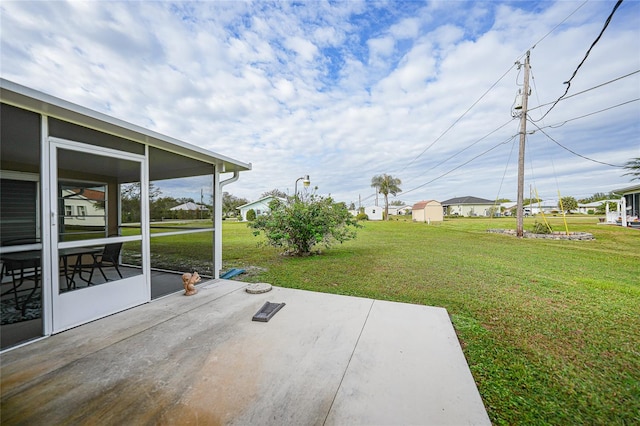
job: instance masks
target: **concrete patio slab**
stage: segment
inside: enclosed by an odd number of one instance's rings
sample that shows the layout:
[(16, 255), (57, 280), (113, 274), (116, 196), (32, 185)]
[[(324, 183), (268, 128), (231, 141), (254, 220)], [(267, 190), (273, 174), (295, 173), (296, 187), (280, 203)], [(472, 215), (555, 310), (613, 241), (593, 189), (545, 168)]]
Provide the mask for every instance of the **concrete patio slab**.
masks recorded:
[[(176, 294), (4, 353), (0, 370), (2, 424), (239, 424), (296, 425), (331, 424), (490, 424), (445, 309), (273, 287), (269, 293), (248, 294), (242, 282), (220, 280), (199, 286), (198, 294), (188, 297)], [(287, 304), (268, 323), (251, 321), (252, 316), (267, 301)]]
[(480, 424), (483, 418), (489, 424), (485, 409), (465, 360), (452, 325), (445, 309), (375, 300), (326, 423), (338, 425), (368, 424), (445, 425)]

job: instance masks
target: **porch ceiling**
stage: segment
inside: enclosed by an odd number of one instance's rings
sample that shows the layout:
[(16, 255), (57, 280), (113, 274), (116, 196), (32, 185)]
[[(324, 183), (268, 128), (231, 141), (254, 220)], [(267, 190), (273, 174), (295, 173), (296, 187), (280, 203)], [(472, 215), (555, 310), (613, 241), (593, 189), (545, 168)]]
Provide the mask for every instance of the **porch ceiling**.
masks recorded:
[(17, 84), (4, 79), (0, 79), (0, 100), (4, 103), (56, 118), (102, 132), (144, 144), (210, 164), (214, 164), (219, 167), (221, 172), (247, 171), (251, 169), (251, 164), (238, 161), (229, 157), (215, 153), (179, 140), (109, 116), (34, 90)]

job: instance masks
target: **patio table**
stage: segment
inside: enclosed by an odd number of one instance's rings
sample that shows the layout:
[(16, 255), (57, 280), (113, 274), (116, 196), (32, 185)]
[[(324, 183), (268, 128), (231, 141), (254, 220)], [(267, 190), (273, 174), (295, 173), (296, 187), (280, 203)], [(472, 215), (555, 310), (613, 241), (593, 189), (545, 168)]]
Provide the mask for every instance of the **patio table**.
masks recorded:
[[(63, 272), (65, 276), (67, 286), (67, 290), (71, 290), (71, 288), (76, 288), (75, 278), (77, 273), (78, 277), (89, 285), (91, 285), (90, 280), (84, 279), (82, 276), (82, 257), (89, 254), (94, 260), (94, 256), (102, 252), (104, 248), (102, 247), (79, 247), (77, 248), (69, 248), (59, 249), (59, 256), (63, 263)], [(68, 259), (73, 256), (77, 257), (76, 260), (70, 269)]]

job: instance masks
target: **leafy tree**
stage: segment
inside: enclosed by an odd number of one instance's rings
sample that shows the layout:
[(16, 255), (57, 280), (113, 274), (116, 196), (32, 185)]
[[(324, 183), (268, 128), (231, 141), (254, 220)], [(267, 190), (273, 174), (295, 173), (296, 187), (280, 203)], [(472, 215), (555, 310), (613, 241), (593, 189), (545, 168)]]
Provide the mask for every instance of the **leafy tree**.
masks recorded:
[(174, 219), (178, 217), (177, 216), (176, 212), (169, 210), (179, 204), (175, 198), (171, 197), (160, 197), (150, 203), (150, 214), (151, 220), (161, 220), (164, 218), (170, 218)]
[(394, 206), (403, 206), (406, 204), (403, 201), (399, 200), (394, 200), (390, 202), (389, 205)]
[(121, 212), (122, 222), (127, 223), (131, 223), (140, 222), (141, 218), (140, 191), (140, 183), (132, 183), (130, 184), (125, 184), (121, 185)]
[(272, 189), (274, 190), (267, 191), (261, 194), (259, 198), (264, 198), (269, 196), (273, 196), (277, 198), (279, 198), (286, 199), (287, 197), (286, 193), (282, 191), (277, 189)]
[(624, 174), (622, 175), (624, 176), (630, 175), (632, 176), (631, 180), (640, 180), (640, 157), (636, 157), (625, 163), (624, 168), (630, 171)]
[(286, 203), (276, 199), (269, 204), (270, 211), (259, 217), (248, 226), (253, 228), (256, 236), (263, 232), (267, 239), (266, 244), (276, 247), (283, 248), (286, 254), (297, 256), (310, 255), (315, 245), (321, 244), (328, 248), (335, 242), (343, 242), (355, 238), (356, 233), (354, 228), (361, 227), (347, 209), (345, 203), (335, 203), (331, 197), (325, 197), (312, 194), (305, 197), (298, 197)]
[(256, 218), (256, 213), (254, 209), (249, 209), (246, 214), (246, 220), (250, 222), (254, 221)]
[(577, 200), (573, 197), (569, 196), (565, 197), (561, 197), (561, 205), (564, 210), (568, 213), (572, 210), (576, 210), (578, 208), (578, 204)]
[(225, 217), (231, 216), (235, 216), (237, 212), (237, 207), (241, 206), (248, 203), (248, 200), (244, 198), (240, 198), (233, 195), (225, 191), (222, 195), (222, 212)]
[(195, 203), (195, 201), (193, 198), (189, 197), (181, 197), (176, 199), (176, 202), (180, 204), (183, 204), (191, 202), (191, 203)]
[(384, 174), (380, 175), (376, 175), (372, 178), (371, 182), (371, 186), (375, 188), (377, 192), (384, 195), (385, 203), (385, 217), (388, 221), (388, 205), (389, 207), (388, 195), (391, 194), (395, 196), (402, 191), (399, 186), (401, 184), (401, 180), (390, 175)]
[(589, 203), (602, 200), (609, 199), (617, 198), (610, 193), (608, 194), (597, 192), (590, 196), (585, 198), (579, 199), (578, 202), (583, 203)]
[(351, 202), (349, 206), (349, 210), (356, 210), (356, 207), (354, 202)]
[(603, 202), (602, 204), (597, 207), (595, 213), (598, 214), (604, 214), (606, 213), (606, 209), (607, 203), (609, 206), (609, 211), (612, 212), (616, 211), (618, 206), (616, 202)]

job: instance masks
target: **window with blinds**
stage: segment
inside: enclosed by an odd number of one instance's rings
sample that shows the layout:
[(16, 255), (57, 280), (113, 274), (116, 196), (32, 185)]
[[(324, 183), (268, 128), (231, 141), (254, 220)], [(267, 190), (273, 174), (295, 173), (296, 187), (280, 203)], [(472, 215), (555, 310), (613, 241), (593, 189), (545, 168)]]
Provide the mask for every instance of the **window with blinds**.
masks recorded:
[(24, 180), (4, 179), (0, 179), (0, 205), (2, 206), (0, 210), (0, 244), (3, 246), (7, 245), (33, 243), (38, 239), (38, 182)]

